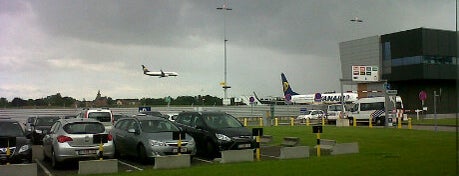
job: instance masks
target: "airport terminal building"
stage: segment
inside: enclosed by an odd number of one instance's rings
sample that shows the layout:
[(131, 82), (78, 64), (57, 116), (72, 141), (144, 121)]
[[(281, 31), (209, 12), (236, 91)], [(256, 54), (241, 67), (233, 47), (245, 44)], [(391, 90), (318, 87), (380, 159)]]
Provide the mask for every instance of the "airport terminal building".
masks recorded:
[[(343, 82), (348, 81), (344, 84), (357, 84), (357, 90), (360, 97), (380, 96), (384, 94), (386, 87), (385, 85), (390, 85), (390, 89), (397, 90), (398, 95), (402, 97), (404, 104), (406, 110), (412, 111), (419, 109), (427, 108), (427, 114), (434, 114), (434, 93), (436, 93), (436, 112), (440, 114), (458, 112), (457, 107), (457, 102), (458, 90), (456, 84), (458, 77), (458, 61), (456, 49), (457, 45), (456, 32), (443, 30), (423, 28), (418, 28), (405, 31), (353, 40), (339, 43), (340, 58)], [(377, 66), (379, 69), (379, 77), (378, 81), (362, 82), (351, 81), (353, 76), (352, 69), (353, 66)], [(421, 99), (425, 99), (424, 103)]]

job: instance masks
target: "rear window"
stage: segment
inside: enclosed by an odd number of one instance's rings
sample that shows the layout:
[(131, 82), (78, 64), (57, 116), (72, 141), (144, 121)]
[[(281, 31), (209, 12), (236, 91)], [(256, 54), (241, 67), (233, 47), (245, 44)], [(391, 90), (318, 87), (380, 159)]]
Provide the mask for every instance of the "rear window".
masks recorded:
[(0, 129), (2, 130), (1, 135), (2, 136), (19, 137), (24, 135), (22, 128), (18, 122), (0, 122)]
[(91, 122), (87, 122), (83, 123), (74, 123), (68, 124), (63, 127), (64, 131), (69, 134), (92, 134), (103, 133), (105, 132), (105, 128), (103, 124)]
[(111, 113), (109, 112), (91, 112), (89, 113), (88, 114), (88, 118), (96, 119), (97, 120), (101, 122), (111, 122)]
[(36, 119), (36, 125), (39, 126), (52, 126), (56, 121), (60, 119), (59, 117), (40, 117)]
[(165, 120), (143, 120), (139, 123), (141, 123), (142, 132), (143, 131), (147, 133), (168, 132), (178, 132), (179, 130), (172, 122)]

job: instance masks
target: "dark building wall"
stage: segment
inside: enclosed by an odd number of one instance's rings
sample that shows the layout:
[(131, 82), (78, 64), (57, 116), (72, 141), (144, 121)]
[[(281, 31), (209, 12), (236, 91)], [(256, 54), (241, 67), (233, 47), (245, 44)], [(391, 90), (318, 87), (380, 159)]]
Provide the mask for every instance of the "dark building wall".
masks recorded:
[(434, 114), (434, 91), (436, 91), (437, 95), (440, 95), (440, 89), (441, 91), (441, 96), (437, 97), (437, 113), (441, 114), (444, 113), (450, 113), (457, 112), (457, 99), (458, 93), (456, 87), (451, 85), (457, 84), (455, 80), (446, 81), (442, 80), (413, 80), (409, 81), (392, 82), (393, 88), (398, 90), (398, 95), (403, 98), (404, 105), (406, 110), (410, 110), (412, 114), (417, 109), (422, 109), (422, 103), (418, 96), (421, 91), (426, 91), (427, 95), (427, 99), (424, 103), (424, 107), (428, 107), (428, 114)]
[[(419, 57), (419, 63), (415, 64), (396, 65), (390, 64), (390, 73), (383, 73), (382, 77), (390, 82), (393, 89), (397, 89), (399, 94), (404, 100), (405, 108), (409, 110), (422, 109), (421, 101), (419, 99), (419, 92), (423, 90), (428, 93), (428, 98), (423, 106), (428, 107), (428, 113), (433, 113), (434, 107), (434, 100), (433, 96), (435, 90), (439, 95), (441, 90), (442, 96), (438, 97), (437, 108), (437, 113), (447, 113), (458, 112), (457, 107), (457, 102), (458, 90), (456, 86), (456, 81), (458, 77), (458, 69), (457, 60), (452, 63), (445, 62), (447, 58), (456, 57), (456, 33), (452, 31), (419, 28), (381, 36), (381, 44), (390, 42), (390, 58), (392, 61), (395, 59)], [(403, 59), (406, 63), (409, 59)], [(382, 56), (383, 61), (386, 57)]]

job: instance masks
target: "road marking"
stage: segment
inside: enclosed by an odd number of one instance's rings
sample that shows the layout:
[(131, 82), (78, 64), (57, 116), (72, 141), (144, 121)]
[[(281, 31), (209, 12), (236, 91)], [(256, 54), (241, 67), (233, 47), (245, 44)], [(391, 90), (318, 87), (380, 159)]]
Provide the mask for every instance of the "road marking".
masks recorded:
[(53, 176), (51, 172), (37, 159), (35, 159), (36, 162), (43, 170), (48, 176)]
[(269, 155), (265, 155), (261, 154), (261, 156), (274, 158), (279, 159), (279, 157)]
[(126, 165), (135, 169), (140, 170), (138, 171), (143, 171), (143, 169), (130, 164), (123, 162), (119, 160), (118, 161), (118, 162), (124, 165)]
[(214, 163), (211, 161), (198, 158), (193, 158), (199, 161), (210, 163)]

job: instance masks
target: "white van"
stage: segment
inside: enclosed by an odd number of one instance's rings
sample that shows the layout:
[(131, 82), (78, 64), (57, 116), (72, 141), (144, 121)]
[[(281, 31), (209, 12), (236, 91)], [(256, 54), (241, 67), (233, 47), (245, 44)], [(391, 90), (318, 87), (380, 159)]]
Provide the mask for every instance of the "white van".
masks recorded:
[(97, 108), (93, 109), (83, 109), (77, 116), (77, 118), (90, 118), (95, 119), (101, 122), (105, 127), (107, 131), (110, 131), (112, 128), (114, 121), (114, 119), (113, 114), (111, 110), (107, 108)]
[[(352, 124), (354, 119), (357, 122), (369, 122), (370, 117), (372, 117), (372, 122), (376, 125), (385, 125), (385, 117), (386, 117), (384, 104), (385, 102), (385, 97), (373, 97), (369, 98), (362, 98), (354, 102), (354, 105), (351, 109), (349, 115), (348, 113), (348, 117), (350, 124)], [(400, 96), (396, 96), (395, 101), (395, 108), (397, 111), (402, 110), (404, 109), (402, 100)], [(390, 102), (394, 102), (393, 97), (393, 95), (391, 99), (390, 97)]]

